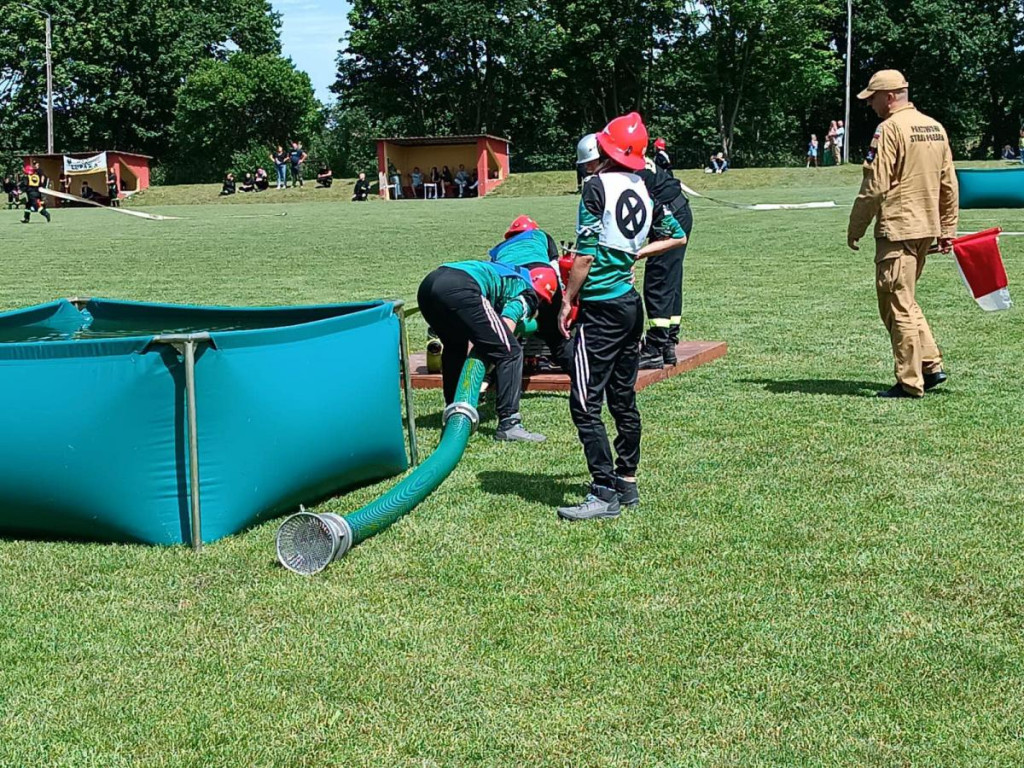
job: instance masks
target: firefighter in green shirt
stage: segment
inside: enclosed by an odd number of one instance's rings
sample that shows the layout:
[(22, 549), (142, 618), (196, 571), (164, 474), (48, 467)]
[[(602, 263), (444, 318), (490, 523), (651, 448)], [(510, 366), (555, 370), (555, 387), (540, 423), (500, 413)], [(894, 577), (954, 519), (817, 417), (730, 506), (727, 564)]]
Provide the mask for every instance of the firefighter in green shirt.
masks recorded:
[[(559, 258), (558, 247), (551, 235), (540, 229), (536, 221), (528, 216), (520, 215), (510, 224), (503, 241), (489, 251), (491, 261), (532, 270), (537, 267), (552, 266)], [(553, 360), (565, 374), (571, 370), (572, 345), (560, 332), (558, 321), (561, 305), (561, 290), (558, 289), (551, 302), (542, 302), (538, 311), (536, 336), (546, 344)]]
[(557, 277), (549, 265), (528, 270), (497, 263), (470, 260), (443, 264), (424, 278), (418, 290), (418, 303), (425, 320), (442, 342), (442, 378), (446, 405), (453, 402), (470, 343), (485, 363), (494, 365), (496, 381), (496, 407), (499, 423), (494, 439), (505, 441), (541, 442), (546, 439), (543, 435), (529, 432), (523, 427), (519, 407), (522, 383), (523, 350), (513, 333), (535, 315), (540, 301), (550, 302), (558, 288)]
[[(636, 405), (635, 390), (644, 317), (642, 302), (634, 287), (634, 261), (666, 252), (685, 243), (686, 235), (669, 210), (655, 204), (637, 172), (644, 168), (648, 134), (639, 114), (634, 113), (612, 120), (601, 133), (583, 138), (578, 148), (578, 159), (588, 175), (584, 181), (577, 220), (576, 257), (571, 267), (559, 319), (564, 336), (568, 338), (571, 307), (579, 299), (571, 376), (570, 411), (582, 443), (592, 480), (589, 493), (579, 505), (558, 508), (559, 516), (569, 521), (618, 516), (621, 506), (635, 506), (640, 502), (635, 478), (640, 458), (641, 419)], [(614, 462), (601, 413), (605, 399), (617, 427), (615, 446), (617, 458)], [(660, 239), (643, 245), (653, 231)]]

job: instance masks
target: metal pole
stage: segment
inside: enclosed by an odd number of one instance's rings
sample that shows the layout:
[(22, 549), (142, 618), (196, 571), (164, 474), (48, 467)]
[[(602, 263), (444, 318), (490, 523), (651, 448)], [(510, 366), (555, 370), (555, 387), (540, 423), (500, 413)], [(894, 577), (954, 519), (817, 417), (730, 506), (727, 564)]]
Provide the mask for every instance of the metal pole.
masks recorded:
[(412, 373), (409, 355), (404, 302), (398, 300), (394, 305), (399, 319), (400, 327), (400, 352), (402, 375), (402, 380), (406, 407), (405, 420), (409, 438), (410, 464), (415, 467), (419, 464), (413, 393), (411, 377)]
[(188, 425), (191, 503), (191, 541), (193, 550), (199, 552), (202, 547), (198, 445), (195, 378), (195, 355), (196, 341), (189, 337), (184, 343), (184, 347)]
[(852, 35), (852, 23), (853, 5), (852, 0), (847, 0), (847, 36), (846, 69), (845, 110), (845, 129), (843, 151), (843, 161), (848, 163), (849, 157), (850, 135), (850, 103), (851, 79)]
[(51, 15), (45, 11), (33, 5), (22, 3), (16, 4), (30, 10), (45, 17), (45, 44), (47, 91), (47, 154), (53, 154), (53, 106), (52, 59), (52, 52)]
[(51, 18), (49, 14), (46, 14), (45, 21), (45, 37), (47, 92), (47, 154), (53, 155), (54, 150), (53, 100), (53, 86), (52, 67), (51, 44)]

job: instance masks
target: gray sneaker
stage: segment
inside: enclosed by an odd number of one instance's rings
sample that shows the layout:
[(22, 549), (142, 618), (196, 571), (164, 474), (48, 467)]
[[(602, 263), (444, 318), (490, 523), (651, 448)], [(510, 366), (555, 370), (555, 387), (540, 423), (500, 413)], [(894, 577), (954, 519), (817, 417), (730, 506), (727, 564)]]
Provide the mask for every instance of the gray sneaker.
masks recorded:
[(575, 521), (599, 518), (612, 518), (620, 515), (620, 504), (618, 495), (614, 490), (600, 486), (593, 485), (590, 492), (579, 505), (568, 507), (559, 507), (557, 513), (559, 517), (566, 520)]
[(494, 436), (495, 441), (512, 441), (539, 443), (546, 441), (546, 436), (542, 434), (530, 432), (523, 427), (521, 421), (515, 416), (500, 422)]
[(620, 477), (616, 477), (616, 490), (620, 505), (629, 508), (638, 507), (640, 500), (636, 482), (627, 481)]

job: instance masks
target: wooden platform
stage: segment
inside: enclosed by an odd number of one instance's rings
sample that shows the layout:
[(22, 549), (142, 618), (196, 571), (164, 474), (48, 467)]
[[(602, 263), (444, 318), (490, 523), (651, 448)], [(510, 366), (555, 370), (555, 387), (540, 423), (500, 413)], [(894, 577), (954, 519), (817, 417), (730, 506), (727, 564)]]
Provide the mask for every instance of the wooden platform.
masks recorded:
[[(677, 345), (676, 350), (678, 362), (674, 367), (657, 370), (643, 370), (639, 371), (636, 387), (637, 392), (652, 384), (686, 372), (724, 356), (727, 351), (727, 343), (721, 342), (687, 341)], [(545, 373), (524, 375), (524, 391), (570, 391), (570, 378), (564, 374)], [(411, 362), (413, 370), (412, 384), (415, 389), (442, 388), (442, 378), (440, 374), (431, 374), (427, 372), (425, 353), (411, 354)]]

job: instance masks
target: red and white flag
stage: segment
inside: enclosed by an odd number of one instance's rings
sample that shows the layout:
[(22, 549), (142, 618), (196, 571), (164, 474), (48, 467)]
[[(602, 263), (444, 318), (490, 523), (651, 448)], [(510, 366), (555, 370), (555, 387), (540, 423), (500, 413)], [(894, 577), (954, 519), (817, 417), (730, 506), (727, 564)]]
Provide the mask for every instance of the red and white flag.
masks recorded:
[(988, 312), (1009, 309), (1012, 303), (1008, 289), (1008, 282), (998, 245), (998, 239), (1001, 229), (997, 227), (957, 238), (953, 242), (953, 250), (959, 271), (968, 289), (980, 307)]

